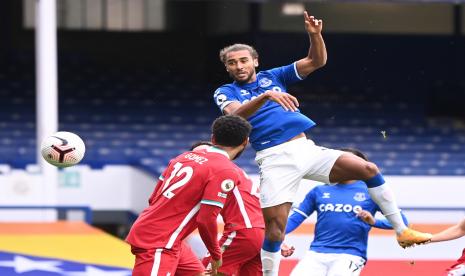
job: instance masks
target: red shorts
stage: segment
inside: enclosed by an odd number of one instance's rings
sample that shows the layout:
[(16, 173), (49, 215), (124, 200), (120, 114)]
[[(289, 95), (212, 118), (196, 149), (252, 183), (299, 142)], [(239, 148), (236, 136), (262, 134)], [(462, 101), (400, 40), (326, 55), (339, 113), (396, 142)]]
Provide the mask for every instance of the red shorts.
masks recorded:
[[(220, 272), (226, 275), (234, 275), (261, 276), (262, 274), (261, 258), (260, 253), (261, 248), (264, 238), (264, 229), (260, 228), (251, 228), (249, 229), (243, 229), (236, 231), (228, 232), (224, 233), (219, 242), (220, 245), (223, 251), (222, 260), (223, 261), (222, 265), (219, 269)], [(210, 260), (210, 256), (206, 256), (202, 261), (205, 266), (207, 266)]]
[(446, 270), (446, 274), (444, 275), (453, 276), (458, 276), (465, 275), (465, 248), (462, 253), (462, 255), (453, 266)]
[(136, 257), (135, 263), (132, 275), (134, 276), (167, 275), (191, 276), (203, 273), (205, 269), (190, 247), (186, 242), (182, 242), (178, 249), (170, 249), (160, 248), (149, 250), (134, 247), (130, 248), (132, 252)]

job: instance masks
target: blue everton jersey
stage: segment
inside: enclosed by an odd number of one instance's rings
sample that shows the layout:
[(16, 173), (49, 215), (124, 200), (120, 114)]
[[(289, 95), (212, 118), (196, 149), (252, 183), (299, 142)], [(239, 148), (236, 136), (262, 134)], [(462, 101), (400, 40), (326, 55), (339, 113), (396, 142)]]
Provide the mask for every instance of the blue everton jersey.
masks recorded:
[(317, 186), (307, 194), (303, 202), (294, 211), (299, 214), (308, 217), (315, 211), (317, 212), (317, 220), (314, 239), (311, 244), (310, 249), (316, 252), (325, 253), (342, 253), (354, 255), (362, 257), (366, 260), (366, 255), (368, 236), (371, 226), (356, 217), (356, 213), (362, 209), (368, 211), (373, 215), (380, 210), (378, 206), (370, 197), (365, 183), (360, 181), (350, 184), (324, 185)]
[[(271, 101), (267, 101), (257, 112), (248, 118), (253, 128), (250, 137), (250, 141), (253, 148), (257, 151), (280, 144), (316, 125), (313, 121), (298, 111), (285, 111), (278, 103)], [(272, 90), (282, 92), (288, 92), (287, 86), (302, 79), (297, 73), (296, 64), (294, 63), (289, 65), (275, 68), (269, 70), (258, 72), (256, 81), (252, 83), (240, 84), (235, 82), (224, 85), (217, 89), (214, 94), (214, 99), (221, 111), (229, 104), (236, 101), (243, 104), (255, 98), (268, 90)]]

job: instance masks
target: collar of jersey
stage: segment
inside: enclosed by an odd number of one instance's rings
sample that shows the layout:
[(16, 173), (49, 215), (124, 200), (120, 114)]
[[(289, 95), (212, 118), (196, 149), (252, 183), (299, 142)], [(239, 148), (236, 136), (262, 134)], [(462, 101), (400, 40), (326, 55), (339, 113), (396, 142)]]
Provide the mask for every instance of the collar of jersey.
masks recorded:
[(221, 154), (225, 156), (229, 159), (229, 156), (226, 151), (223, 150), (219, 148), (212, 146), (211, 147), (206, 149), (207, 152), (213, 152)]
[(258, 87), (258, 79), (257, 77), (256, 81), (249, 83), (243, 84), (237, 83), (239, 82), (234, 81), (234, 85), (236, 85), (238, 87), (242, 88), (246, 88), (251, 89), (249, 88), (254, 88)]

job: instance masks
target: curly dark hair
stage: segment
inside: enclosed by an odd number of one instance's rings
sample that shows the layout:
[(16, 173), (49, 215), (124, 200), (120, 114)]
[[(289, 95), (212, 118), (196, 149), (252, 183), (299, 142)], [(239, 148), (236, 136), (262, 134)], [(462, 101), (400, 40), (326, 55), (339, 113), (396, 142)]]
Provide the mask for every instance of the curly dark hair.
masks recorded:
[(227, 54), (230, 52), (245, 50), (249, 51), (250, 55), (255, 59), (258, 58), (258, 52), (251, 46), (246, 44), (236, 43), (237, 44), (230, 45), (225, 47), (221, 49), (219, 54), (220, 60), (224, 63), (226, 63)]
[(242, 144), (248, 137), (251, 131), (252, 127), (248, 121), (239, 116), (233, 115), (223, 115), (225, 116), (218, 117), (213, 123), (211, 128), (214, 140), (217, 145), (231, 147), (236, 147)]
[(353, 148), (340, 148), (339, 150), (352, 153), (353, 154), (365, 160), (365, 161), (369, 161), (367, 157), (364, 153), (357, 149)]

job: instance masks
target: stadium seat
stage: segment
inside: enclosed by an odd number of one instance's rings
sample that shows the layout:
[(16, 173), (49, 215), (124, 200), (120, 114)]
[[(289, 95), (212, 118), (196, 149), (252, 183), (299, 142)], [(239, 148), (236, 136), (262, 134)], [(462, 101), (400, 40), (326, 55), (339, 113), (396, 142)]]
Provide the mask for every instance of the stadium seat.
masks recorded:
[[(80, 64), (78, 59), (60, 66), (60, 124), (59, 129), (78, 133), (86, 142), (87, 152), (82, 163), (98, 169), (109, 164), (124, 164), (136, 166), (155, 175), (161, 172), (172, 157), (188, 149), (194, 141), (210, 139), (210, 124), (220, 113), (212, 102), (212, 86), (177, 75), (173, 76), (166, 72), (133, 71), (116, 68), (104, 70), (90, 64)], [(312, 84), (311, 93), (301, 93), (301, 111), (310, 115), (319, 124), (307, 133), (317, 144), (331, 148), (356, 147), (367, 153), (368, 157), (379, 165), (384, 173), (394, 175), (465, 175), (465, 132), (454, 120), (446, 118), (430, 118), (425, 115), (425, 106), (410, 99), (411, 95), (398, 94), (394, 91), (385, 91), (389, 106), (389, 111), (382, 99), (372, 100), (376, 92), (373, 88), (360, 87), (356, 84), (344, 84), (336, 87), (323, 84)], [(35, 99), (33, 65), (27, 58), (17, 57), (20, 61), (0, 67), (0, 164), (14, 168), (23, 168), (36, 162), (36, 144)], [(249, 147), (236, 162), (250, 174), (259, 173), (254, 160), (254, 151)], [(295, 88), (296, 91), (308, 89), (304, 86)], [(172, 79), (168, 83), (163, 81), (168, 78)]]

